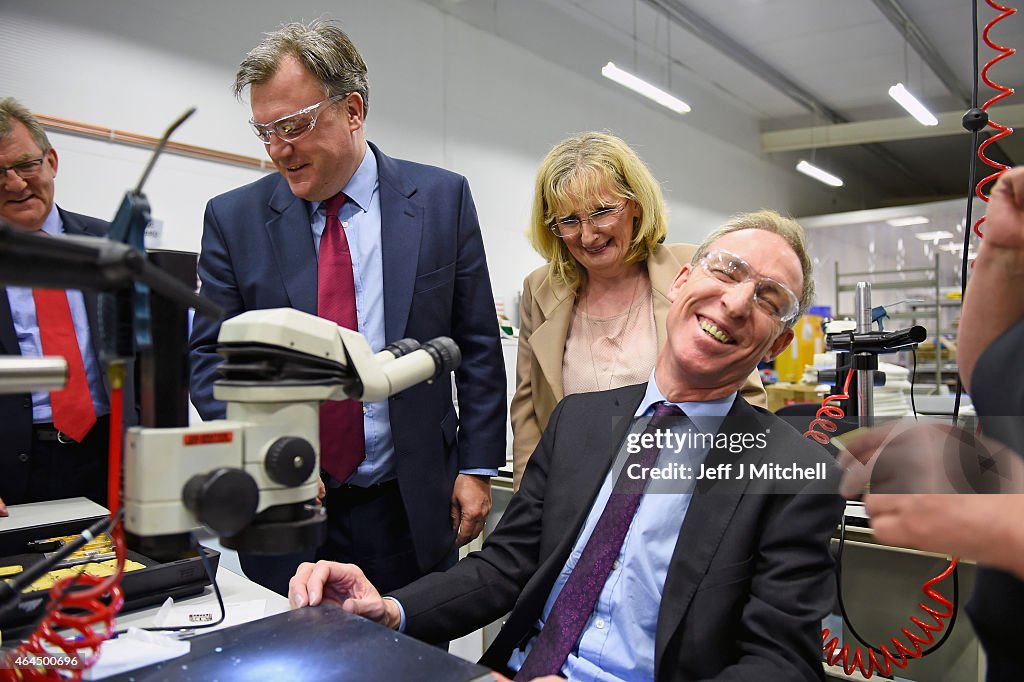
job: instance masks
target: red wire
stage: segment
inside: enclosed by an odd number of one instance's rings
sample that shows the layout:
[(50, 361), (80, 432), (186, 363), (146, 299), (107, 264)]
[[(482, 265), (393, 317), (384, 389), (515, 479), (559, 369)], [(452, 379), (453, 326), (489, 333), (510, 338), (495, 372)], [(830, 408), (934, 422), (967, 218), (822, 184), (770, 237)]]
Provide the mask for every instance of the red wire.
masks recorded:
[[(822, 407), (817, 410), (815, 419), (811, 421), (807, 430), (803, 435), (824, 445), (828, 443), (831, 438), (826, 434), (835, 432), (838, 427), (836, 423), (830, 420), (845, 418), (845, 411), (838, 405), (829, 405), (831, 401), (849, 400), (849, 388), (854, 371), (850, 370), (847, 374), (842, 393), (828, 396), (822, 401)], [(817, 426), (822, 431), (814, 431)]]
[[(991, 105), (1013, 94), (1015, 89), (996, 83), (988, 77), (988, 70), (1000, 61), (1014, 54), (1017, 50), (995, 43), (989, 36), (990, 30), (999, 22), (1017, 12), (1015, 8), (1005, 7), (991, 0), (986, 0), (987, 4), (1001, 13), (986, 24), (982, 34), (984, 42), (998, 54), (986, 63), (981, 72), (981, 77), (985, 84), (999, 92), (985, 103), (981, 108), (987, 111)], [(998, 131), (979, 145), (978, 158), (987, 165), (998, 170), (978, 182), (975, 188), (975, 193), (984, 203), (989, 201), (988, 195), (983, 192), (983, 187), (994, 181), (1011, 167), (989, 158), (985, 152), (988, 146), (1012, 134), (1013, 129), (990, 119), (987, 125)], [(984, 237), (980, 227), (986, 218), (983, 214), (974, 224), (973, 231), (980, 238)]]
[[(884, 645), (869, 650), (866, 659), (860, 648), (852, 649), (847, 645), (839, 646), (839, 636), (829, 638), (830, 632), (826, 627), (822, 633), (823, 652), (829, 665), (836, 665), (840, 660), (847, 676), (857, 669), (866, 679), (877, 673), (891, 677), (893, 666), (904, 669), (912, 658), (920, 658), (924, 652), (921, 645), (930, 646), (935, 640), (934, 634), (942, 631), (954, 611), (952, 603), (933, 587), (949, 577), (957, 567), (958, 559), (954, 556), (946, 570), (923, 584), (922, 590), (926, 596), (943, 607), (941, 612), (921, 601), (918, 607), (934, 621), (929, 624), (914, 616), (909, 619), (921, 631), (920, 636), (907, 627), (900, 628), (902, 635), (910, 642), (909, 647), (895, 636), (890, 638), (891, 649)], [(1015, 8), (1005, 7), (991, 0), (986, 0), (987, 4), (1001, 13), (986, 24), (982, 34), (984, 42), (999, 54), (988, 61), (981, 72), (981, 78), (986, 84), (999, 92), (981, 107), (987, 111), (991, 105), (1013, 94), (1014, 89), (992, 81), (988, 76), (989, 69), (1003, 59), (1015, 54), (1016, 50), (996, 43), (989, 37), (990, 30), (999, 22), (1017, 12)], [(842, 395), (826, 397), (804, 436), (826, 445), (829, 441), (828, 434), (837, 431), (837, 425), (830, 419), (842, 419), (846, 413), (837, 405), (829, 405), (830, 401), (847, 400), (852, 371), (847, 376)], [(998, 131), (979, 146), (978, 157), (984, 164), (999, 170), (978, 182), (975, 188), (976, 195), (987, 204), (989, 200), (982, 188), (994, 181), (1010, 167), (988, 157), (985, 152), (990, 145), (1012, 134), (1013, 129), (990, 120), (987, 125)], [(973, 231), (980, 238), (984, 238), (980, 226), (986, 220), (984, 215), (973, 224)]]
[[(115, 617), (123, 606), (124, 598), (121, 583), (126, 556), (126, 547), (122, 524), (119, 520), (111, 531), (117, 563), (114, 574), (105, 578), (82, 574), (61, 579), (49, 591), (49, 602), (45, 615), (30, 638), (7, 657), (4, 668), (0, 672), (0, 680), (80, 680), (84, 669), (91, 667), (98, 658), (101, 644), (113, 635)], [(117, 452), (119, 472), (121, 433), (121, 415), (123, 407), (123, 388), (111, 386), (111, 457)], [(57, 665), (29, 667), (14, 665), (18, 657), (41, 657), (46, 663), (57, 662)], [(109, 499), (119, 507), (119, 488), (116, 495)], [(59, 633), (60, 629), (71, 630), (69, 637)], [(111, 490), (115, 486), (111, 475)], [(105, 596), (110, 603), (103, 602)]]
[[(929, 646), (934, 642), (933, 633), (941, 632), (945, 626), (945, 620), (953, 615), (953, 604), (932, 586), (943, 581), (951, 575), (957, 564), (955, 556), (943, 572), (923, 584), (922, 590), (929, 598), (943, 606), (943, 611), (938, 611), (924, 602), (919, 603), (919, 608), (932, 619), (933, 623), (927, 623), (912, 615), (910, 621), (919, 628), (922, 634), (918, 635), (907, 627), (901, 628), (901, 632), (910, 644), (906, 646), (896, 635), (890, 638), (891, 650), (886, 644), (879, 647), (880, 654), (873, 649), (869, 649), (866, 657), (860, 647), (853, 649), (847, 644), (839, 648), (839, 636), (830, 638), (831, 631), (824, 627), (822, 634), (823, 651), (829, 664), (836, 665), (840, 660), (847, 676), (857, 669), (867, 679), (877, 672), (887, 676), (891, 674), (892, 667), (905, 668), (911, 659), (918, 658), (923, 654), (922, 645)], [(849, 389), (853, 375), (853, 369), (847, 372), (842, 393), (826, 397), (804, 436), (826, 445), (829, 441), (828, 434), (836, 431), (838, 427), (831, 419), (842, 419), (846, 412), (838, 405), (829, 405), (832, 401), (849, 400)]]
[(110, 410), (108, 473), (108, 506), (111, 516), (116, 515), (121, 508), (121, 475), (122, 453), (123, 405), (123, 377), (121, 377), (121, 385), (112, 391)]
[(873, 649), (868, 650), (867, 661), (860, 647), (852, 650), (848, 644), (844, 644), (837, 652), (839, 637), (829, 638), (830, 632), (826, 627), (822, 633), (823, 650), (829, 665), (836, 665), (840, 660), (847, 676), (857, 669), (866, 679), (876, 673), (891, 677), (893, 666), (904, 669), (912, 659), (921, 657), (923, 651), (922, 646), (930, 646), (935, 640), (934, 634), (942, 631), (954, 611), (952, 602), (932, 586), (950, 577), (958, 563), (955, 556), (943, 572), (924, 583), (921, 589), (926, 596), (943, 607), (941, 612), (923, 602), (918, 607), (934, 621), (930, 624), (912, 616), (910, 620), (919, 629), (921, 634), (917, 634), (908, 627), (901, 628), (902, 635), (910, 642), (909, 647), (894, 635), (890, 640), (892, 650), (884, 645), (879, 647), (880, 654)]

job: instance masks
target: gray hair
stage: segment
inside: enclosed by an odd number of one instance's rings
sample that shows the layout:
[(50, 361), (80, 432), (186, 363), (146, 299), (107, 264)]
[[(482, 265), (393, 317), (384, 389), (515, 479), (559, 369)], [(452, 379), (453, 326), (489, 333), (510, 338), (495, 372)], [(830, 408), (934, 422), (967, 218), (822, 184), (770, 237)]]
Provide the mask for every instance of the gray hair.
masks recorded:
[(755, 212), (736, 215), (726, 224), (716, 229), (705, 238), (693, 255), (690, 263), (695, 267), (708, 251), (713, 243), (727, 234), (740, 230), (755, 229), (767, 231), (781, 236), (790, 246), (800, 261), (803, 280), (803, 288), (799, 295), (799, 315), (787, 324), (792, 327), (798, 318), (810, 308), (814, 297), (814, 285), (811, 260), (807, 251), (804, 228), (792, 218), (787, 218), (772, 210), (763, 209)]
[(48, 154), (52, 146), (42, 126), (29, 110), (22, 104), (12, 97), (0, 98), (0, 139), (9, 134), (12, 128), (12, 120), (19, 121), (26, 127), (43, 154)]
[(233, 86), (234, 95), (239, 98), (246, 87), (267, 82), (275, 75), (283, 57), (292, 56), (298, 59), (312, 75), (322, 83), (329, 98), (355, 92), (362, 96), (365, 117), (368, 110), (368, 90), (367, 67), (359, 52), (346, 33), (332, 22), (315, 20), (308, 24), (295, 22), (283, 25), (278, 29), (265, 35), (264, 39), (246, 55), (239, 66)]

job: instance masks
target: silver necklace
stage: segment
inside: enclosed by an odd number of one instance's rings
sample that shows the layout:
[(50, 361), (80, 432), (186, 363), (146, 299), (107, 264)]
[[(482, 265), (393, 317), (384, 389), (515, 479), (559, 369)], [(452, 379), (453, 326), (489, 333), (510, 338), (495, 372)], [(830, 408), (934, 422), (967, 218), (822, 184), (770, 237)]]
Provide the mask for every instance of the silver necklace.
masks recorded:
[[(594, 384), (597, 390), (602, 390), (594, 352), (593, 323), (593, 318), (589, 313), (589, 292), (585, 290), (583, 297), (584, 311), (583, 309), (584, 325), (586, 330), (592, 368), (594, 376)], [(640, 281), (646, 277), (642, 274), (634, 280), (634, 287), (623, 324), (613, 336), (608, 337), (610, 343), (614, 346), (621, 348), (620, 340), (630, 325), (630, 321), (636, 302)], [(603, 390), (609, 390), (619, 365), (619, 353), (615, 353), (613, 363), (608, 375), (608, 381)]]

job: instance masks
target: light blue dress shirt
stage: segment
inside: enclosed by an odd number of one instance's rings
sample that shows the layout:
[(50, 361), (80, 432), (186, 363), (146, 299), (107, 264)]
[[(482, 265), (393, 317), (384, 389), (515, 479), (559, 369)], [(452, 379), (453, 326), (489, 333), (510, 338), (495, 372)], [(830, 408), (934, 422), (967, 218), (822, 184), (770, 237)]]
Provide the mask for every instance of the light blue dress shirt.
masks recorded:
[[(634, 517), (613, 568), (581, 637), (578, 649), (571, 652), (561, 671), (562, 676), (575, 681), (628, 682), (654, 679), (654, 640), (663, 589), (679, 532), (692, 497), (689, 492), (678, 492), (684, 485), (677, 481), (665, 482), (654, 481), (649, 486)], [(618, 470), (617, 466), (610, 470), (562, 571), (555, 583), (536, 626), (541, 631), (557, 598), (578, 561), (610, 497)], [(692, 427), (706, 434), (716, 434), (737, 396), (733, 394), (715, 401), (676, 403), (688, 416), (673, 426), (673, 431)], [(695, 472), (708, 453), (704, 448), (684, 450), (678, 453), (667, 447), (659, 453), (656, 467), (676, 463), (692, 467)], [(653, 415), (653, 403), (666, 401), (651, 374), (644, 397), (634, 416), (639, 417)], [(532, 647), (532, 640), (523, 651), (516, 650), (509, 660), (509, 668), (518, 671)], [(621, 451), (617, 462), (620, 467), (625, 458)], [(660, 484), (667, 489), (658, 493), (654, 488)], [(642, 420), (636, 430), (642, 430), (646, 420)]]
[[(91, 397), (97, 417), (109, 413), (109, 404), (103, 381), (101, 367), (93, 350), (83, 292), (69, 288), (66, 292), (78, 343), (84, 365)], [(22, 356), (32, 358), (43, 357), (35, 304), (31, 287), (8, 287), (7, 292), (14, 328)], [(52, 423), (52, 409), (49, 392), (36, 392), (31, 393), (34, 423)], [(64, 227), (57, 208), (54, 204), (42, 227), (42, 231), (53, 236), (64, 234)]]
[[(382, 257), (381, 218), (378, 166), (374, 154), (367, 144), (361, 164), (342, 191), (349, 199), (340, 209), (339, 214), (349, 246), (352, 262), (358, 325), (358, 331), (365, 337), (374, 354), (385, 347), (384, 287)], [(390, 426), (389, 405), (386, 401), (363, 404), (365, 448), (365, 459), (345, 483), (367, 487), (396, 477), (395, 450)], [(310, 202), (310, 220), (316, 252), (319, 257), (320, 242), (326, 223), (326, 209), (323, 202)], [(494, 476), (498, 471), (479, 469), (459, 472)]]

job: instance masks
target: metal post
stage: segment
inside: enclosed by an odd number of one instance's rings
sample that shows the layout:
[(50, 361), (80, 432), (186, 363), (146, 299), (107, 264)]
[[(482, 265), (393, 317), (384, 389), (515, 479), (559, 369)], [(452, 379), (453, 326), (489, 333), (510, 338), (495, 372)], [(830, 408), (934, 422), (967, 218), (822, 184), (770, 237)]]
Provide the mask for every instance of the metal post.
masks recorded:
[[(874, 372), (870, 369), (857, 369), (857, 380), (858, 424), (862, 427), (873, 426), (873, 384)], [(854, 294), (856, 329), (857, 333), (871, 332), (871, 285), (867, 282), (858, 282)], [(855, 366), (859, 354), (850, 354)]]

